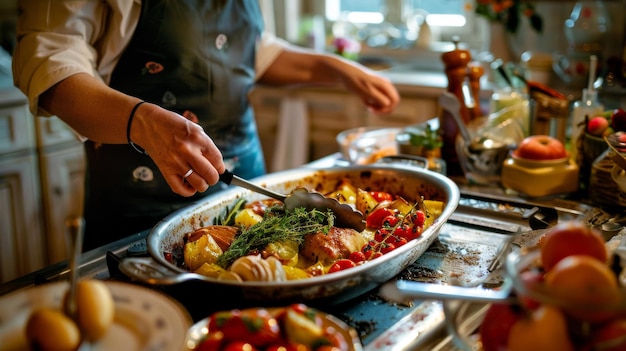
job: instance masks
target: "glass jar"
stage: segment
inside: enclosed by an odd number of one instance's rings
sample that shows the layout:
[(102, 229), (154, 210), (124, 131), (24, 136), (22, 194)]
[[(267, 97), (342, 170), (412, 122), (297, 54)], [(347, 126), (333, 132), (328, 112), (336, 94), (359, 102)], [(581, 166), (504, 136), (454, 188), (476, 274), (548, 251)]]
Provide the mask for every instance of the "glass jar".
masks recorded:
[[(626, 206), (626, 192), (622, 191), (614, 178), (616, 175), (614, 168), (619, 166), (613, 161), (616, 154), (613, 148), (608, 147), (602, 154), (596, 158), (591, 167), (589, 197), (595, 205), (604, 207), (608, 206), (610, 207), (617, 206), (621, 207)], [(626, 132), (617, 132), (610, 135), (606, 138), (607, 142), (617, 150), (624, 156), (626, 156)]]

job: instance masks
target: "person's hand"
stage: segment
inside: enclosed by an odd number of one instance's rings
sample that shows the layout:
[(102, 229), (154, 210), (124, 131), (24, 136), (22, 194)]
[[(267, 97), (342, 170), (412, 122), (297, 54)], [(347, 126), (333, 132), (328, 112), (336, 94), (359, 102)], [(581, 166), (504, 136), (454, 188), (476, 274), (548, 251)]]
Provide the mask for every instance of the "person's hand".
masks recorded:
[(169, 186), (174, 192), (183, 196), (193, 196), (197, 191), (203, 192), (219, 181), (219, 175), (225, 171), (225, 167), (221, 153), (210, 137), (205, 133), (201, 126), (173, 112), (164, 109), (152, 104), (143, 104), (139, 109), (132, 126), (133, 136), (132, 141), (143, 147), (159, 168)]
[(358, 95), (366, 106), (373, 112), (379, 114), (386, 114), (392, 112), (400, 101), (400, 98), (397, 90), (391, 81), (363, 67), (348, 64), (345, 70), (341, 70), (342, 74), (342, 80), (346, 88)]

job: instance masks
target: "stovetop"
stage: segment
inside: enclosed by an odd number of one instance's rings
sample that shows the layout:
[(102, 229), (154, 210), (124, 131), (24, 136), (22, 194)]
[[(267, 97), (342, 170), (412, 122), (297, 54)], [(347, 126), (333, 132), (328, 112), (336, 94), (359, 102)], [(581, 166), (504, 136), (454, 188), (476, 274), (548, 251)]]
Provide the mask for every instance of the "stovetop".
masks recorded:
[[(606, 215), (603, 211), (574, 202), (561, 201), (548, 207), (524, 201), (512, 200), (496, 194), (482, 194), (471, 189), (462, 189), (460, 202), (457, 210), (443, 226), (436, 241), (419, 259), (395, 278), (438, 284), (461, 284), (469, 286), (481, 285), (495, 287), (502, 281), (495, 259), (500, 252), (502, 244), (509, 236), (522, 232), (533, 233), (522, 238), (532, 240), (541, 234), (541, 229), (558, 221), (574, 218), (582, 218), (591, 223)], [(443, 307), (441, 301), (427, 300), (402, 304), (386, 301), (379, 295), (377, 288), (362, 296), (344, 303), (328, 306), (313, 306), (325, 312), (333, 314), (357, 330), (366, 351), (390, 349), (399, 350), (436, 349), (446, 344)], [(79, 266), (79, 276), (93, 279), (130, 281), (117, 267), (119, 261), (128, 256), (147, 256), (145, 240), (150, 231), (145, 231), (82, 255)], [(196, 289), (194, 281), (168, 286), (150, 286), (180, 301), (188, 310), (194, 321), (201, 320), (216, 310), (251, 307), (244, 301), (230, 301), (219, 296), (219, 292), (206, 294), (204, 289)], [(0, 285), (0, 295), (38, 284), (68, 278), (68, 265), (64, 262), (4, 284)]]

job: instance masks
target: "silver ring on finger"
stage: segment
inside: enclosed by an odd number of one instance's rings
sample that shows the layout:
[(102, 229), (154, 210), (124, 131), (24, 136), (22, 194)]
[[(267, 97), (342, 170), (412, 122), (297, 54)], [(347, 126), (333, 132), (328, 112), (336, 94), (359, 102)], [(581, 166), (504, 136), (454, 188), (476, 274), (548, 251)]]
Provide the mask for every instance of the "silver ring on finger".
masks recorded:
[(188, 178), (192, 173), (193, 175), (194, 170), (193, 172), (193, 169), (189, 169), (183, 176), (184, 179)]

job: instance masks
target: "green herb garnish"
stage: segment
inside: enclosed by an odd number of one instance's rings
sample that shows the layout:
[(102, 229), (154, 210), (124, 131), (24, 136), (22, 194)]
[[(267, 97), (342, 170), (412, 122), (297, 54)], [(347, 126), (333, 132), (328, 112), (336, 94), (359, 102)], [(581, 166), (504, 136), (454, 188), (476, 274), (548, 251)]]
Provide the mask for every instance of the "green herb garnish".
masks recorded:
[(241, 209), (246, 202), (246, 200), (242, 198), (241, 198), (234, 204), (232, 209), (226, 208), (226, 213), (224, 217), (217, 219), (216, 219), (214, 224), (221, 225), (233, 225), (234, 223), (234, 218), (236, 215)]
[(425, 128), (423, 133), (409, 132), (410, 139), (410, 144), (416, 146), (421, 146), (427, 149), (431, 150), (436, 149), (443, 146), (443, 141), (440, 134), (435, 129), (434, 131), (428, 123)]
[(240, 234), (236, 236), (229, 248), (218, 258), (217, 264), (225, 268), (231, 265), (236, 259), (245, 255), (255, 250), (262, 250), (269, 244), (274, 242), (293, 241), (299, 244), (303, 242), (305, 235), (313, 233), (328, 233), (334, 224), (334, 215), (331, 210), (324, 212), (316, 209), (308, 210), (301, 208), (297, 208), (292, 210), (287, 210), (279, 214), (275, 211), (271, 210), (266, 212), (262, 221), (248, 228), (244, 228)]

